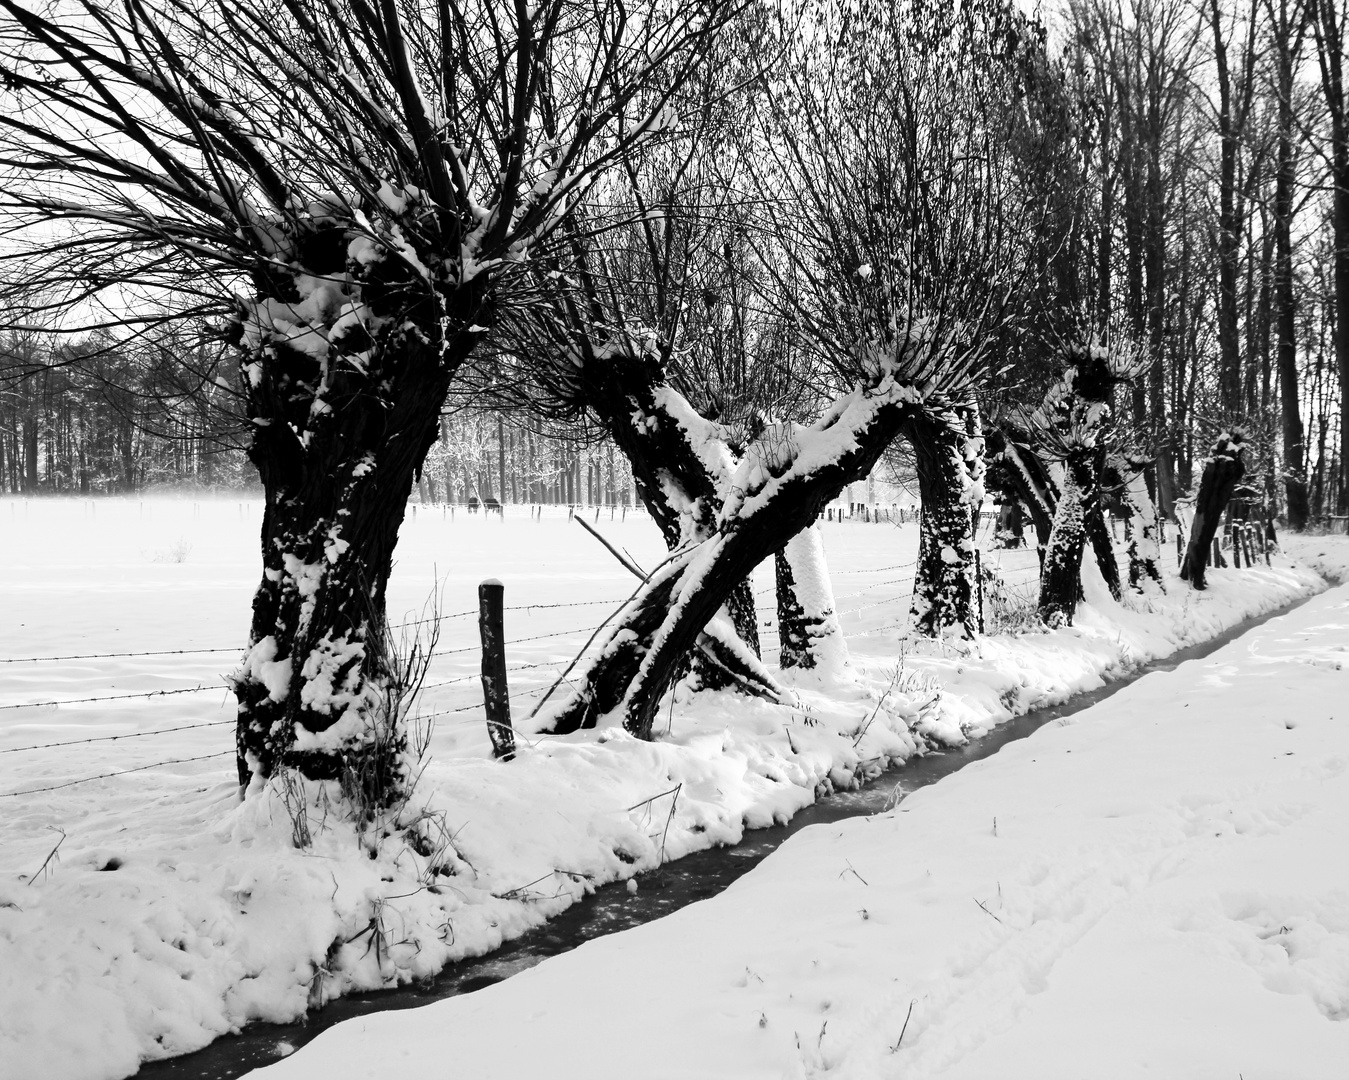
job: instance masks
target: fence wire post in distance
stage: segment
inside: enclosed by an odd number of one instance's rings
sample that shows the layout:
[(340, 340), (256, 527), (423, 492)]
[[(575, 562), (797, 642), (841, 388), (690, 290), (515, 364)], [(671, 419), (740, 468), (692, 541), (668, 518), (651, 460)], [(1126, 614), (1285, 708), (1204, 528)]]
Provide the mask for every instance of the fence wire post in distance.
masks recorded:
[(978, 613), (978, 626), (980, 635), (984, 633), (983, 586), (983, 581), (981, 563), (981, 551), (976, 547), (974, 551)]
[(479, 622), (482, 650), (481, 676), (489, 735), (493, 746), (494, 758), (511, 761), (515, 753), (515, 740), (511, 721), (504, 646), (504, 585), (497, 579), (488, 579), (479, 584)]

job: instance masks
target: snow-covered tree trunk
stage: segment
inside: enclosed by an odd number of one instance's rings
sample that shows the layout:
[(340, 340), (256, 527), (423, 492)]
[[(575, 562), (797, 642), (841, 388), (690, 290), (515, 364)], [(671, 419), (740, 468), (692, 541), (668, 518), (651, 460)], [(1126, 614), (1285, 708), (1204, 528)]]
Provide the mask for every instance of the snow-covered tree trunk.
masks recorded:
[(972, 637), (977, 632), (978, 616), (974, 601), (974, 563), (976, 518), (983, 495), (983, 444), (977, 407), (969, 404), (937, 410), (925, 410), (915, 415), (905, 427), (905, 436), (913, 445), (921, 497), (920, 539), (911, 611), (914, 629), (922, 635), (936, 637), (955, 628)]
[(1058, 491), (1044, 463), (1025, 438), (1005, 424), (999, 428), (991, 430), (987, 439), (991, 454), (989, 460), (989, 486), (1015, 498), (1026, 510), (1034, 526), (1038, 548), (1042, 553), (1047, 546), (1057, 505)]
[(1126, 478), (1124, 484), (1124, 500), (1129, 512), (1128, 522), (1129, 534), (1127, 548), (1129, 585), (1141, 592), (1145, 578), (1161, 583), (1159, 546), (1157, 536), (1156, 512), (1147, 487), (1146, 478), (1142, 469), (1132, 468), (1128, 462), (1123, 462), (1120, 470)]
[(808, 428), (783, 424), (760, 434), (738, 464), (710, 536), (678, 554), (653, 576), (619, 619), (599, 657), (580, 680), (574, 693), (551, 714), (551, 730), (562, 733), (595, 724), (601, 716), (617, 712), (630, 732), (649, 739), (655, 713), (683, 658), (733, 590), (756, 566), (782, 546), (782, 536), (792, 536), (813, 524), (823, 506), (838, 495), (845, 484), (867, 474), (903, 425), (921, 405), (921, 394), (887, 376), (873, 389), (857, 389), (834, 403), (820, 421)]
[[(385, 593), (398, 532), (421, 462), (438, 433), (440, 408), (454, 372), (473, 346), (473, 333), (443, 341), (438, 317), (389, 319), (384, 305), (404, 309), (406, 289), (366, 286), (328, 266), (296, 277), (299, 292), (287, 303), (271, 297), (252, 304), (243, 321), (243, 343), (255, 359), (244, 363), (246, 401), (254, 433), (249, 453), (263, 484), (265, 503), (261, 539), (264, 572), (254, 597), (248, 652), (233, 681), (239, 710), (237, 733), (238, 769), (241, 786), (287, 765), (314, 779), (341, 779), (370, 804), (395, 795), (402, 780), (404, 737), (396, 708), (385, 622)], [(470, 321), (482, 298), (482, 287), (464, 287), (456, 295)], [(434, 297), (426, 298), (427, 316), (441, 307)]]
[(1040, 618), (1050, 627), (1072, 626), (1081, 587), (1081, 562), (1087, 536), (1085, 507), (1098, 485), (1090, 450), (1078, 450), (1064, 464), (1064, 479), (1049, 542), (1041, 569), (1038, 607)]
[(785, 668), (818, 669), (831, 674), (836, 673), (848, 663), (848, 652), (837, 617), (835, 600), (825, 558), (822, 535), (818, 525), (812, 524), (795, 535), (775, 556), (776, 599), (780, 641), (779, 667)]
[[(716, 512), (735, 463), (717, 425), (703, 419), (667, 381), (657, 358), (636, 349), (582, 353), (576, 375), (586, 406), (601, 420), (630, 465), (638, 493), (671, 550), (706, 539), (716, 529)], [(748, 689), (762, 686), (767, 673), (760, 666), (743, 664), (740, 649), (724, 648), (719, 639), (711, 639), (693, 654), (692, 663), (701, 686), (715, 690), (735, 685)], [(756, 661), (761, 653), (753, 589), (747, 577), (735, 585), (726, 600), (727, 615), (750, 656)], [(771, 677), (766, 682), (777, 692)]]
[(1118, 602), (1123, 596), (1118, 561), (1115, 555), (1112, 536), (1106, 519), (1100, 481), (1105, 452), (1098, 448), (1093, 466), (1093, 475), (1097, 478), (1094, 490), (1086, 496), (1083, 508), (1084, 527), (1103, 578), (1112, 597)]
[(1231, 499), (1233, 491), (1244, 473), (1244, 434), (1234, 431), (1220, 434), (1206, 460), (1194, 506), (1194, 518), (1180, 572), (1182, 579), (1189, 580), (1197, 591), (1206, 588), (1205, 571), (1212, 543), (1220, 525), (1222, 515)]

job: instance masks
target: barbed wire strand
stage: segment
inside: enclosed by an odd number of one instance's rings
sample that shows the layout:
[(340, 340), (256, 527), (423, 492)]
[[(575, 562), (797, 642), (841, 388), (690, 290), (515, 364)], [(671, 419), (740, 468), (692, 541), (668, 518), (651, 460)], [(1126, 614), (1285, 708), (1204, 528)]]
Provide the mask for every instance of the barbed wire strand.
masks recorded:
[(15, 797), (59, 790), (81, 784), (174, 764), (201, 761), (228, 755), (233, 756), (237, 752), (233, 749), (209, 754), (165, 760), (127, 769), (118, 770), (47, 786), (27, 789), (15, 792), (0, 793), (0, 798)]

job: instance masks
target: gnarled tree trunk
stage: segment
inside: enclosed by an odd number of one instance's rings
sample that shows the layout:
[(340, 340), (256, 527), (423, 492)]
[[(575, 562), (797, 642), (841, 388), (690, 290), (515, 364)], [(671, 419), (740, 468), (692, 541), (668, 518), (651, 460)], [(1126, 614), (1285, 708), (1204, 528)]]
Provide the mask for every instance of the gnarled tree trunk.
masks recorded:
[(845, 484), (866, 475), (917, 407), (912, 394), (891, 383), (877, 391), (857, 390), (835, 404), (821, 421), (807, 429), (786, 425), (764, 433), (747, 451), (737, 470), (711, 536), (676, 556), (657, 572), (620, 618), (601, 653), (573, 693), (551, 716), (551, 730), (561, 732), (595, 724), (602, 715), (618, 712), (629, 732), (649, 739), (656, 710), (676, 671), (680, 660), (735, 587), (763, 560), (782, 546), (782, 536), (792, 536), (813, 523), (824, 504), (836, 497)]
[(1118, 455), (1110, 460), (1121, 484), (1121, 500), (1128, 513), (1127, 523), (1128, 535), (1126, 548), (1128, 560), (1128, 578), (1130, 587), (1141, 592), (1144, 580), (1149, 579), (1161, 585), (1160, 553), (1157, 535), (1156, 511), (1148, 491), (1144, 469), (1146, 462), (1141, 460), (1131, 460)]
[(1086, 450), (1075, 453), (1064, 464), (1064, 480), (1051, 535), (1041, 571), (1038, 608), (1040, 617), (1049, 627), (1072, 626), (1081, 587), (1081, 561), (1087, 535), (1086, 506), (1098, 487), (1092, 451)]
[(972, 637), (978, 630), (978, 616), (974, 602), (974, 558), (978, 500), (982, 499), (983, 448), (977, 408), (969, 403), (938, 410), (922, 410), (911, 417), (903, 432), (914, 448), (922, 504), (919, 547), (911, 611), (914, 629), (924, 636), (936, 636), (955, 628)]
[[(630, 464), (637, 491), (671, 550), (706, 539), (715, 530), (721, 490), (736, 464), (716, 425), (702, 418), (668, 382), (657, 358), (616, 350), (601, 355), (591, 351), (584, 355), (576, 375), (585, 404), (598, 416)], [(701, 686), (714, 689), (738, 685), (746, 689), (775, 684), (760, 665), (743, 663), (740, 650), (719, 648), (714, 639), (715, 663), (700, 649), (691, 658)], [(725, 603), (731, 623), (753, 659), (760, 657), (757, 610), (749, 577), (735, 584)]]
[(1230, 437), (1225, 433), (1219, 437), (1206, 461), (1195, 503), (1195, 512), (1180, 572), (1182, 579), (1189, 580), (1196, 590), (1206, 589), (1205, 571), (1214, 539), (1235, 487), (1244, 474), (1243, 440), (1237, 436)]
[[(397, 795), (404, 778), (405, 740), (387, 645), (385, 594), (398, 530), (421, 463), (439, 431), (439, 413), (453, 375), (476, 342), (476, 332), (442, 337), (442, 299), (427, 290), (410, 306), (408, 284), (377, 280), (388, 271), (375, 259), (360, 267), (346, 263), (346, 240), (339, 234), (328, 266), (311, 266), (247, 309), (242, 320), (246, 403), (254, 434), (249, 453), (263, 484), (265, 503), (261, 539), (264, 572), (253, 600), (248, 652), (232, 680), (238, 703), (237, 760), (240, 785), (290, 766), (312, 779), (338, 779), (363, 807), (381, 805)], [(486, 285), (478, 282), (457, 289), (454, 316), (466, 326), (482, 319)]]
[(1058, 499), (1057, 488), (1039, 456), (1031, 447), (1026, 436), (1005, 424), (988, 432), (989, 461), (988, 482), (990, 486), (1017, 500), (1026, 510), (1035, 528), (1038, 547), (1042, 553), (1048, 543)]

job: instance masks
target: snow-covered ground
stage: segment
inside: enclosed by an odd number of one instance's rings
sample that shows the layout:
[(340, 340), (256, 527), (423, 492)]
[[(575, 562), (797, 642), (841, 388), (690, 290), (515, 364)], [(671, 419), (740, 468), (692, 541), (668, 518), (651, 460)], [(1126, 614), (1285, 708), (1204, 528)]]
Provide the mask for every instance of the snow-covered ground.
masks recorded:
[(1117, 695), (907, 798), (896, 812), (805, 829), (724, 893), (648, 925), (591, 943), (487, 989), (411, 1011), (372, 1015), (338, 1025), (285, 1061), (251, 1074), (261, 1080), (432, 1076), (450, 1061), (456, 1074), (479, 1077), (630, 1078), (930, 1077), (1013, 1080), (1152, 1078), (1276, 1080), (1338, 1080), (1349, 1073), (1349, 589), (1339, 587), (1200, 660), (1146, 676)]
[[(238, 658), (257, 569), (258, 505), (227, 500), (0, 501), (0, 973), (0, 1077), (121, 1077), (144, 1059), (185, 1052), (253, 1019), (289, 1020), (334, 994), (416, 978), (523, 932), (601, 882), (629, 877), (694, 849), (738, 840), (744, 829), (787, 817), (824, 790), (876, 773), (888, 763), (1057, 700), (1322, 587), (1319, 576), (1280, 557), (1271, 568), (1215, 572), (1204, 595), (1169, 579), (1168, 590), (1114, 604), (1094, 578), (1076, 627), (1055, 633), (993, 634), (965, 646), (902, 643), (917, 529), (850, 522), (824, 525), (833, 583), (853, 662), (838, 679), (800, 678), (796, 709), (724, 695), (675, 696), (659, 742), (638, 743), (613, 728), (561, 738), (531, 737), (527, 711), (632, 584), (618, 563), (561, 512), (498, 519), (422, 509), (404, 526), (390, 597), (395, 618), (421, 619), (428, 596), (440, 590), (441, 637), (421, 709), (433, 721), (429, 763), (405, 814), (452, 873), (436, 875), (398, 832), (376, 843), (323, 820), (322, 791), (275, 792), (240, 807), (233, 781), (231, 709), (221, 678)], [(492, 762), (477, 688), (476, 583), (488, 576), (506, 581), (508, 661), (523, 752), (513, 763)], [(1005, 583), (988, 602), (990, 627), (1019, 623), (1035, 587), (1033, 552), (987, 553)], [(644, 515), (603, 512), (595, 526), (649, 566), (663, 546)], [(771, 571), (757, 578), (762, 619), (772, 623)], [(1324, 571), (1349, 564), (1330, 543), (1317, 547)], [(297, 850), (293, 833), (307, 821), (314, 844)], [(773, 662), (775, 641), (765, 626), (765, 658)]]

